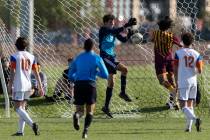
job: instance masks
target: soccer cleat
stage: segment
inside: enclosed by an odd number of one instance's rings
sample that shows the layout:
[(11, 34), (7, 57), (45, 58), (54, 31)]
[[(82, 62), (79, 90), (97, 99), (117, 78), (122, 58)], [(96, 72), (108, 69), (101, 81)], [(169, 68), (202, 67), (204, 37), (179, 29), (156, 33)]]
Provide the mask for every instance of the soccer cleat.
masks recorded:
[(109, 109), (105, 107), (103, 107), (102, 110), (105, 114), (111, 118), (113, 118), (113, 117)]
[(83, 139), (87, 139), (88, 135), (87, 134), (87, 129), (84, 129), (83, 134), (82, 132), (82, 137)]
[(37, 124), (35, 123), (34, 122), (32, 128), (34, 132), (34, 133), (36, 136), (40, 135), (39, 129)]
[(178, 103), (175, 103), (173, 106), (175, 110), (179, 110), (180, 108)]
[(79, 121), (79, 117), (76, 112), (73, 116), (73, 123), (75, 130), (79, 130), (80, 128)]
[(186, 130), (185, 128), (185, 132), (191, 132), (191, 130), (187, 128)]
[(174, 109), (174, 106), (172, 102), (170, 101), (166, 103), (166, 105), (168, 108), (169, 109)]
[(201, 119), (199, 118), (197, 118), (195, 124), (197, 132), (201, 132)]
[(17, 133), (10, 135), (13, 136), (24, 136), (24, 134), (19, 132), (15, 132)]
[(132, 102), (132, 101), (129, 96), (125, 93), (122, 93), (122, 91), (119, 95), (119, 97), (128, 102)]
[(167, 105), (168, 109), (172, 109), (179, 110), (180, 108), (179, 109), (179, 105), (176, 101), (175, 103), (172, 101), (170, 101), (166, 103), (166, 107)]

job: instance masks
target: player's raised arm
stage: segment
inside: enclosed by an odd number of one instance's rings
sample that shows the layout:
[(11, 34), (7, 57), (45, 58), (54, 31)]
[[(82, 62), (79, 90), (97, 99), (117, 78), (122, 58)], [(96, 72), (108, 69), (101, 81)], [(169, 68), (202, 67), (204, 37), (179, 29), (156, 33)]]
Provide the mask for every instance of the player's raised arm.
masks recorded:
[(123, 36), (120, 34), (119, 34), (116, 36), (118, 40), (124, 43), (127, 42), (128, 39), (127, 36)]
[(180, 47), (183, 47), (180, 40), (177, 36), (173, 36), (173, 44), (175, 44)]
[(114, 28), (106, 28), (102, 27), (99, 32), (101, 34), (111, 34), (116, 35), (124, 31), (124, 27)]
[(109, 25), (114, 25), (114, 21), (115, 17), (112, 15), (105, 15), (103, 18), (103, 20), (104, 24), (106, 25), (100, 29), (99, 34), (110, 34), (117, 35), (122, 32), (123, 32), (125, 28), (131, 27), (137, 24), (137, 22), (136, 18), (130, 18), (129, 20), (124, 26), (116, 28), (117, 27), (111, 28), (107, 28), (106, 26)]

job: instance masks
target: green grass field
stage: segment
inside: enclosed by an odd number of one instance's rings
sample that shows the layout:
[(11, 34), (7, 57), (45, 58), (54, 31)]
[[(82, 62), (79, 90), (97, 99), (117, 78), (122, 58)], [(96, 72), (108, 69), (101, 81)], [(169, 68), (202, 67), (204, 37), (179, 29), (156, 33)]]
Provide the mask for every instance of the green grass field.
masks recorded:
[[(209, 134), (210, 128), (209, 124), (210, 122), (210, 118), (202, 118), (203, 120), (202, 132), (196, 132), (195, 127), (193, 127), (193, 132), (189, 133), (184, 132), (184, 128), (185, 124), (184, 119), (155, 118), (157, 119), (95, 119), (89, 131), (88, 139), (91, 140), (170, 140), (208, 140), (210, 137), (210, 132)], [(41, 140), (80, 140), (82, 131), (75, 131), (73, 128), (71, 119), (53, 118), (47, 118), (43, 119), (39, 118), (34, 118), (34, 120), (37, 120), (40, 125), (41, 135), (39, 136), (35, 136), (30, 128), (26, 125), (25, 133), (25, 137), (19, 137), (9, 136), (16, 131), (17, 125), (17, 119), (0, 119), (0, 139), (3, 140), (34, 140), (36, 139)]]
[[(209, 110), (209, 102), (208, 95), (205, 91), (209, 89), (201, 85), (206, 90), (202, 90), (202, 99), (201, 104), (197, 107), (195, 109), (196, 114), (202, 118), (203, 122), (202, 133), (197, 133), (193, 127), (193, 132), (189, 133), (184, 133), (185, 124), (185, 120), (181, 111), (178, 112), (169, 110), (164, 106), (167, 98), (167, 91), (160, 86), (154, 74), (154, 70), (152, 66), (148, 65), (143, 67), (134, 66), (129, 68), (128, 83), (128, 92), (134, 101), (131, 103), (127, 103), (121, 100), (118, 96), (120, 87), (119, 75), (117, 75), (116, 84), (114, 90), (114, 95), (112, 100), (111, 109), (115, 116), (120, 116), (113, 119), (107, 119), (103, 113), (102, 115), (101, 108), (103, 105), (105, 97), (105, 88), (106, 80), (99, 80), (97, 90), (98, 92), (97, 103), (94, 122), (90, 128), (88, 139), (93, 140), (169, 140), (208, 140), (210, 137), (210, 127), (208, 124), (210, 123)], [(47, 102), (43, 97), (32, 99), (29, 103), (29, 111), (34, 120), (40, 124), (41, 134), (39, 137), (34, 136), (32, 130), (26, 125), (25, 136), (20, 138), (9, 136), (17, 131), (17, 122), (18, 118), (11, 105), (11, 118), (7, 120), (4, 116), (4, 101), (3, 96), (0, 96), (0, 140), (10, 140), (19, 139), (27, 140), (31, 139), (46, 140), (77, 140), (81, 139), (81, 131), (77, 132), (73, 128), (71, 118), (63, 118), (60, 116), (67, 115), (68, 116), (72, 114), (73, 110), (73, 106), (68, 104), (64, 101), (59, 101), (55, 103)], [(48, 95), (52, 95), (55, 84), (53, 79), (49, 79)]]

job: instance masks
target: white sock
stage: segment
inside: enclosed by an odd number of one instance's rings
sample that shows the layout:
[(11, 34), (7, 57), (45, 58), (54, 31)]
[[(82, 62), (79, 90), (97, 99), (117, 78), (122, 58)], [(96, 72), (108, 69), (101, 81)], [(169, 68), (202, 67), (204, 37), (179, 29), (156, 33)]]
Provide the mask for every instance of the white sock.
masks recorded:
[(187, 124), (186, 128), (190, 130), (192, 129), (193, 120), (187, 119)]
[(196, 118), (196, 117), (193, 113), (188, 107), (185, 107), (182, 109), (184, 113), (185, 114), (187, 119), (191, 120), (195, 120)]
[(24, 133), (25, 123), (25, 121), (20, 117), (19, 116), (19, 120), (18, 131), (20, 133)]
[(190, 110), (195, 117), (194, 108), (193, 107), (189, 107)]
[(16, 111), (21, 118), (30, 126), (32, 127), (33, 126), (33, 122), (28, 113), (23, 109), (19, 107), (19, 108), (16, 109)]
[(80, 118), (85, 114), (82, 112), (75, 112), (79, 119)]
[[(194, 108), (193, 107), (189, 107), (190, 110), (195, 117), (196, 118), (197, 118), (194, 112)], [(190, 122), (191, 127), (192, 127), (193, 121), (192, 119)]]

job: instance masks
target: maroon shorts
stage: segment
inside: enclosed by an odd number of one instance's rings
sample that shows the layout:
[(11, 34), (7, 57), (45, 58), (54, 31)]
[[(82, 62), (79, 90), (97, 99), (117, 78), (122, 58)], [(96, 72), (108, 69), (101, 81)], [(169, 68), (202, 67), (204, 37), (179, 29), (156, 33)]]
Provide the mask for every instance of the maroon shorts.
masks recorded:
[(172, 54), (166, 55), (168, 56), (163, 56), (157, 53), (155, 55), (155, 67), (156, 73), (157, 75), (162, 74), (168, 72), (174, 72), (174, 63)]

